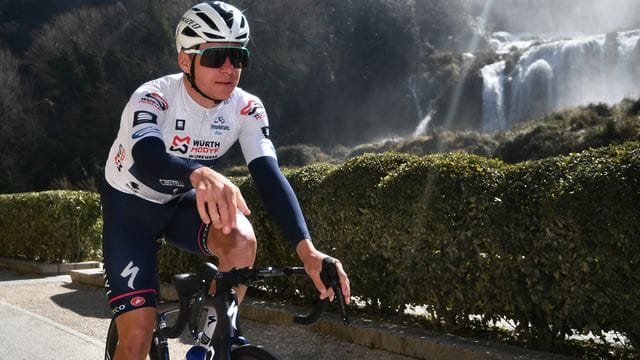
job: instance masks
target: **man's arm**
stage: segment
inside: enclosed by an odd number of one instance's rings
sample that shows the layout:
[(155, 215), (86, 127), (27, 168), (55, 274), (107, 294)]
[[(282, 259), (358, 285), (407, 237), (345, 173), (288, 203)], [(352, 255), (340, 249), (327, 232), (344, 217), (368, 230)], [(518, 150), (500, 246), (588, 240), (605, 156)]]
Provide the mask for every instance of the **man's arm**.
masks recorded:
[(132, 149), (132, 154), (137, 170), (137, 174), (144, 183), (156, 182), (160, 179), (171, 179), (181, 181), (185, 184), (190, 184), (196, 191), (196, 201), (199, 214), (204, 224), (212, 222), (215, 228), (222, 229), (226, 235), (236, 226), (236, 209), (238, 208), (246, 215), (251, 214), (238, 188), (222, 175), (196, 162), (173, 156), (167, 153), (165, 145), (159, 137), (147, 137), (137, 142)]
[(283, 232), (285, 237), (290, 244), (295, 247), (299, 242), (305, 239), (310, 239), (310, 235), (299, 204), (294, 192), (289, 183), (280, 170), (276, 159), (269, 156), (262, 156), (251, 161), (248, 166), (252, 177), (259, 194), (262, 199), (266, 209)]
[[(320, 277), (323, 259), (328, 256), (315, 248), (311, 240), (310, 235), (299, 204), (294, 192), (289, 183), (280, 170), (276, 158), (264, 156), (253, 160), (249, 164), (249, 169), (258, 191), (267, 210), (282, 230), (286, 238), (295, 248), (298, 255), (303, 262), (306, 270), (321, 294), (320, 298), (334, 298), (333, 290), (325, 288)], [(348, 278), (340, 262), (338, 260), (337, 269), (342, 289), (347, 305), (350, 301), (350, 287)]]
[(159, 137), (150, 136), (142, 139), (134, 144), (131, 152), (136, 166), (136, 176), (143, 182), (147, 184), (155, 184), (161, 179), (168, 179), (181, 181), (185, 184), (190, 184), (189, 177), (193, 171), (203, 166), (197, 162), (193, 162), (168, 154), (164, 143)]

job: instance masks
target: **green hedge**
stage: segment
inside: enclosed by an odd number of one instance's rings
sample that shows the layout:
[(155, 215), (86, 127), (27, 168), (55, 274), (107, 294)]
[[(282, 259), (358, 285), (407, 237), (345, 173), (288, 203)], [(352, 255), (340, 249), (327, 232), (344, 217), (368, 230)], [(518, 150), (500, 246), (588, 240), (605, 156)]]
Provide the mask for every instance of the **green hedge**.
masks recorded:
[(0, 256), (6, 257), (27, 259), (45, 262), (73, 262), (87, 260), (101, 260), (101, 221), (99, 197), (96, 193), (77, 191), (47, 191), (38, 193), (27, 193), (0, 195)]
[[(632, 143), (514, 165), (471, 155), (455, 154), (420, 157), (393, 153), (360, 156), (338, 167), (306, 168), (286, 173), (299, 193), (316, 245), (342, 259), (350, 273), (354, 295), (364, 300), (369, 311), (395, 313), (412, 304), (427, 304), (434, 322), (449, 329), (470, 326), (469, 314), (482, 315), (481, 322), (487, 324), (500, 318), (512, 319), (519, 325), (518, 334), (537, 347), (552, 349), (575, 329), (582, 331), (616, 330), (626, 333), (637, 348), (640, 331), (640, 296), (640, 164), (640, 143)], [(281, 264), (295, 260), (266, 215), (255, 205), (253, 219), (261, 240), (260, 263)], [(250, 203), (258, 203), (249, 181), (245, 179), (239, 183)]]

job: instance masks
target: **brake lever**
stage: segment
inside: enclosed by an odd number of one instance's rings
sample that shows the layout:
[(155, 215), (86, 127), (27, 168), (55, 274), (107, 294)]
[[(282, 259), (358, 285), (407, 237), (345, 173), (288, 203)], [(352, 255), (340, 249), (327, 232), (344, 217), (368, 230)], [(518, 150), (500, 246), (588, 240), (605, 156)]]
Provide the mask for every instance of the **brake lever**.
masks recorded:
[[(321, 279), (326, 288), (332, 288), (339, 302), (343, 325), (349, 325), (350, 321), (347, 312), (343, 293), (342, 292), (336, 267), (337, 261), (330, 257), (323, 258), (322, 270), (320, 274)], [(305, 316), (301, 315), (295, 316), (294, 321), (296, 324), (305, 325), (310, 325), (317, 321), (326, 310), (330, 301), (327, 297), (326, 299), (320, 300), (314, 308), (311, 314)]]
[[(347, 313), (346, 305), (344, 297), (339, 280), (339, 277), (337, 271), (337, 261), (330, 257), (326, 257), (323, 261), (323, 270), (321, 273), (321, 278), (323, 282), (327, 288), (332, 288), (337, 299), (340, 307), (341, 319), (344, 325), (350, 325), (351, 322)], [(324, 271), (326, 268), (326, 272)]]

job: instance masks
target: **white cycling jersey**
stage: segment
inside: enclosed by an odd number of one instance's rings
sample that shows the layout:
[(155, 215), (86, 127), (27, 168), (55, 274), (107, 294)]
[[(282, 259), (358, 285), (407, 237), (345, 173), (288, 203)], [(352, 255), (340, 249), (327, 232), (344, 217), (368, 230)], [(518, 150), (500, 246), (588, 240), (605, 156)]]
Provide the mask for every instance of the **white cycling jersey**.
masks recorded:
[(183, 179), (176, 178), (158, 179), (144, 184), (136, 175), (136, 166), (131, 155), (133, 146), (142, 139), (149, 137), (156, 137), (163, 140), (168, 154), (209, 166), (229, 150), (238, 139), (247, 164), (258, 157), (265, 156), (277, 157), (269, 136), (268, 119), (264, 108), (259, 98), (239, 88), (235, 89), (230, 98), (212, 108), (205, 108), (198, 104), (189, 96), (183, 83), (183, 73), (165, 76), (145, 83), (134, 92), (122, 113), (119, 132), (110, 150), (105, 167), (106, 181), (114, 188), (125, 193), (133, 194), (156, 203), (165, 203), (191, 188), (191, 184), (185, 184)]

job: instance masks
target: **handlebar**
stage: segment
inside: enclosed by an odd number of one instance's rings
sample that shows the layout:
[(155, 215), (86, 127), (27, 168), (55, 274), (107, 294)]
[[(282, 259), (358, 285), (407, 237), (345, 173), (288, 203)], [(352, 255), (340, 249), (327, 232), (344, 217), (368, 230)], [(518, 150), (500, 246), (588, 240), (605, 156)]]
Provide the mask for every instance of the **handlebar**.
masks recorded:
[[(213, 280), (231, 287), (235, 287), (243, 285), (248, 285), (267, 278), (279, 276), (296, 276), (307, 275), (303, 267), (293, 267), (275, 268), (271, 267), (257, 268), (235, 268), (226, 272), (220, 272), (213, 263), (205, 262), (197, 273), (178, 274), (174, 276), (173, 283), (178, 294), (180, 306), (178, 318), (173, 326), (166, 326), (162, 329), (163, 335), (169, 338), (179, 337), (188, 322), (192, 333), (196, 331), (196, 324), (208, 293), (210, 284)], [(338, 276), (335, 259), (328, 257), (323, 260), (322, 269), (320, 276), (327, 289), (332, 288), (340, 307), (342, 322), (346, 325), (350, 324), (344, 297), (341, 288)], [(310, 325), (316, 322), (326, 310), (330, 299), (324, 299), (317, 302), (310, 314), (306, 315), (295, 315), (293, 320), (295, 324)]]
[[(327, 256), (323, 261), (322, 268), (320, 275), (322, 281), (327, 289), (332, 288), (339, 303), (341, 314), (341, 318), (344, 325), (349, 325), (350, 321), (346, 310), (346, 306), (344, 297), (339, 280), (336, 265), (336, 260)], [(294, 317), (294, 323), (302, 325), (310, 325), (316, 322), (326, 310), (330, 301), (327, 297), (326, 299), (320, 300), (318, 302), (311, 313), (307, 315), (298, 315)]]

